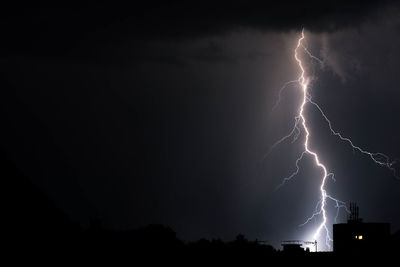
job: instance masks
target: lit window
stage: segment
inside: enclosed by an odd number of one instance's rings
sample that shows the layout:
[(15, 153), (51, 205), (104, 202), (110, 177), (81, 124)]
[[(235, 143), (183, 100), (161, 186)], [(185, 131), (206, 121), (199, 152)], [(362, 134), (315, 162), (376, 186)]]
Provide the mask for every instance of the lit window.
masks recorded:
[(363, 238), (362, 234), (361, 236), (360, 234), (358, 237), (359, 240), (362, 240)]
[(355, 236), (355, 239), (358, 239), (358, 236)]

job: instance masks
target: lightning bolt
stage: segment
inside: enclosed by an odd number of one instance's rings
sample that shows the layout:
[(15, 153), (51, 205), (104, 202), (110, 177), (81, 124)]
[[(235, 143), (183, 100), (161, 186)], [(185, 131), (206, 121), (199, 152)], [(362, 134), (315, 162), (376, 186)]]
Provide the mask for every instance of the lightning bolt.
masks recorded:
[(313, 214), (300, 226), (304, 226), (311, 221), (320, 217), (322, 219), (315, 231), (314, 230), (313, 239), (316, 240), (320, 237), (321, 232), (325, 232), (325, 244), (330, 250), (332, 240), (330, 232), (327, 225), (328, 217), (326, 208), (328, 200), (334, 202), (334, 206), (337, 210), (335, 221), (337, 220), (340, 209), (344, 209), (349, 212), (347, 208), (346, 203), (335, 198), (327, 193), (326, 186), (327, 180), (330, 178), (335, 181), (334, 174), (329, 172), (326, 167), (322, 162), (316, 152), (310, 148), (310, 131), (308, 127), (308, 122), (304, 111), (306, 104), (310, 104), (315, 107), (324, 119), (328, 126), (332, 134), (352, 147), (352, 149), (360, 153), (369, 157), (373, 162), (390, 170), (397, 179), (400, 179), (394, 166), (398, 160), (392, 160), (386, 155), (380, 152), (374, 153), (368, 151), (360, 147), (355, 145), (351, 139), (343, 136), (340, 132), (334, 130), (331, 122), (321, 108), (312, 98), (309, 92), (309, 86), (310, 80), (306, 75), (305, 68), (299, 54), (300, 49), (313, 60), (318, 62), (323, 68), (324, 62), (312, 54), (303, 43), (305, 39), (304, 28), (297, 42), (297, 46), (294, 50), (294, 57), (300, 70), (300, 75), (298, 79), (287, 82), (280, 88), (277, 102), (273, 107), (274, 110), (281, 100), (282, 91), (292, 84), (298, 84), (302, 92), (302, 101), (297, 115), (295, 116), (294, 125), (291, 131), (273, 144), (264, 158), (278, 145), (291, 137), (293, 144), (298, 138), (302, 131), (305, 133), (304, 145), (304, 149), (300, 156), (296, 159), (295, 163), (296, 169), (292, 174), (284, 178), (276, 189), (280, 188), (299, 173), (300, 169), (299, 163), (307, 155), (311, 156), (317, 167), (322, 171), (321, 182), (319, 187), (320, 197)]

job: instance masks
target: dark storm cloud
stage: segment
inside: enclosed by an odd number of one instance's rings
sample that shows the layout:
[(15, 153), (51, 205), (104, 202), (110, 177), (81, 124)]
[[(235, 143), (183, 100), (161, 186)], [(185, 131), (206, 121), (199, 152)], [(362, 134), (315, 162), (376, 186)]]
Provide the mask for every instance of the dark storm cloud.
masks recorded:
[[(396, 1), (363, 1), (359, 0), (326, 2), (313, 0), (309, 1), (197, 1), (184, 2), (176, 1), (166, 3), (136, 3), (128, 6), (94, 1), (84, 3), (79, 6), (67, 8), (58, 4), (42, 2), (41, 5), (30, 5), (23, 7), (11, 5), (2, 7), (1, 23), (3, 39), (4, 52), (29, 55), (48, 54), (46, 55), (71, 56), (77, 53), (82, 57), (92, 53), (92, 49), (104, 45), (122, 43), (129, 40), (151, 40), (193, 38), (220, 34), (245, 28), (251, 28), (266, 31), (279, 31), (298, 30), (304, 27), (313, 31), (333, 31), (349, 26), (353, 26), (381, 15), (379, 10), (392, 6)], [(79, 47), (79, 51), (74, 51), (72, 47)]]

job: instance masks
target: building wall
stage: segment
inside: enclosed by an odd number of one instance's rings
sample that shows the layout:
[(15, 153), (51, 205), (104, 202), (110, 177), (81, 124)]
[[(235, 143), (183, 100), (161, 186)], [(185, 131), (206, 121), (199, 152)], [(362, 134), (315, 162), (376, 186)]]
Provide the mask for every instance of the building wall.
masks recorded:
[(350, 222), (346, 224), (337, 224), (333, 225), (333, 240), (334, 252), (360, 252), (369, 251), (384, 250), (387, 243), (390, 237), (390, 224), (386, 223), (370, 223), (354, 222)]

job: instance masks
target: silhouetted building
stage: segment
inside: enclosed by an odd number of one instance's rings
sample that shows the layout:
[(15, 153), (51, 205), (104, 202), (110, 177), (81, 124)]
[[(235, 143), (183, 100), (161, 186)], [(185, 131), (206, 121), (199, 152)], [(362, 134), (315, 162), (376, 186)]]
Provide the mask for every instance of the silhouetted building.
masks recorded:
[(365, 223), (358, 217), (359, 209), (357, 205), (351, 202), (350, 207), (351, 213), (347, 223), (343, 224), (333, 224), (333, 246), (334, 252), (342, 252), (340, 253), (353, 252), (379, 251), (385, 249), (386, 245), (390, 238), (390, 223)]
[(292, 240), (294, 241), (284, 241), (282, 242), (283, 252), (288, 253), (304, 253), (305, 251), (303, 247), (302, 246), (302, 241)]

